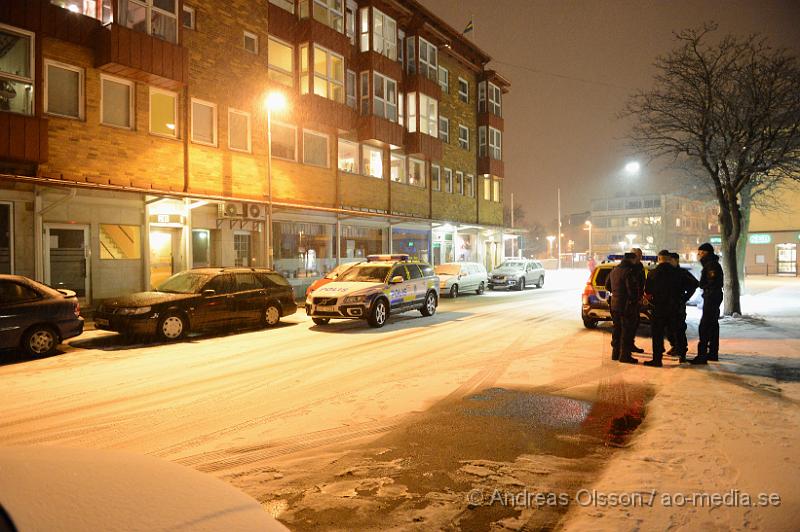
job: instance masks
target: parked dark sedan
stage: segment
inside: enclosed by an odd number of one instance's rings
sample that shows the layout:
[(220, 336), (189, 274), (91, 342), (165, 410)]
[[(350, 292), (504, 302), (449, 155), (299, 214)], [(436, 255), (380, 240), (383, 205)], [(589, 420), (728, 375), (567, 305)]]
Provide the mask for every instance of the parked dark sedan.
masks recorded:
[(84, 320), (80, 315), (80, 306), (74, 292), (67, 290), (57, 290), (22, 276), (10, 275), (0, 275), (0, 348), (20, 348), (31, 356), (48, 356), (54, 353), (59, 343), (66, 339), (80, 335), (83, 331)]
[(278, 323), (281, 317), (295, 313), (297, 309), (292, 288), (283, 276), (271, 270), (251, 268), (204, 268), (180, 272), (167, 279), (153, 291), (136, 293), (126, 296), (105, 301), (96, 311), (94, 319), (96, 328), (118, 332), (128, 336), (157, 336), (164, 340), (176, 340), (184, 337), (188, 332), (220, 328), (234, 328), (256, 325), (272, 326)]

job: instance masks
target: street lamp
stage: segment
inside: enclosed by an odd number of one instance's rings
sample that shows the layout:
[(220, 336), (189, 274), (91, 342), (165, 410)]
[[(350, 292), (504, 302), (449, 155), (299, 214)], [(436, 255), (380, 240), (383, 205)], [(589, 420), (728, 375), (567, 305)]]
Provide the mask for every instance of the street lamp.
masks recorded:
[(548, 245), (549, 250), (548, 253), (550, 258), (552, 258), (553, 244), (555, 240), (556, 237), (554, 235), (550, 235), (545, 238), (548, 240), (549, 246)]
[(285, 95), (281, 92), (273, 91), (268, 94), (264, 100), (264, 107), (267, 113), (267, 146), (268, 150), (267, 157), (267, 181), (269, 202), (267, 219), (268, 223), (267, 238), (267, 267), (272, 269), (273, 263), (273, 205), (272, 182), (272, 176), (271, 121), (272, 112), (279, 112), (286, 108), (287, 104)]
[(592, 243), (592, 233), (593, 225), (591, 221), (590, 220), (586, 220), (585, 222), (585, 226), (584, 230), (588, 230), (589, 238), (589, 256), (593, 258)]
[(625, 235), (629, 242), (630, 247), (633, 247), (633, 243), (637, 235), (635, 234), (627, 234)]
[(628, 176), (633, 176), (638, 175), (640, 171), (641, 167), (640, 163), (636, 161), (630, 161), (624, 166), (624, 170)]

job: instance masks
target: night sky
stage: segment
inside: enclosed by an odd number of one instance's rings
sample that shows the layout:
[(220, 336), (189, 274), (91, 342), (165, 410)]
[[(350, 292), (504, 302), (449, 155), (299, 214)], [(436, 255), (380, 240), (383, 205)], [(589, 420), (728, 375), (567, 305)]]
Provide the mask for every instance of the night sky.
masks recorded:
[[(629, 125), (615, 117), (633, 90), (648, 87), (652, 78), (654, 57), (673, 48), (672, 32), (713, 20), (720, 25), (718, 33), (764, 33), (772, 44), (789, 48), (800, 56), (800, 0), (629, 1), (449, 0), (420, 0), (460, 32), (473, 15), (475, 30), (470, 38), (496, 60), (490, 64), (511, 81), (512, 87), (504, 102), (505, 129), (504, 140), (506, 203), (514, 191), (516, 204), (522, 204), (529, 218), (546, 224), (556, 219), (556, 186), (561, 185), (563, 214), (588, 210), (591, 197), (614, 194), (627, 185), (620, 169), (633, 157), (623, 141)], [(637, 182), (643, 191), (668, 189), (670, 176), (656, 164), (645, 168)]]

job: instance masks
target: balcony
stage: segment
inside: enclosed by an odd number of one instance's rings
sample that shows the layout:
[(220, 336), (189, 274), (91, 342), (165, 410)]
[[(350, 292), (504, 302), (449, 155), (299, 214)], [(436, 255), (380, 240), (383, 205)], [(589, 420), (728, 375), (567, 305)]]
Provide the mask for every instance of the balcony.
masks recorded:
[(307, 43), (314, 43), (345, 57), (349, 61), (352, 47), (351, 43), (346, 35), (337, 31), (323, 23), (310, 17), (299, 20), (294, 40), (295, 44)]
[(441, 100), (442, 95), (440, 86), (437, 81), (433, 81), (423, 74), (418, 73), (414, 74), (407, 74), (403, 84), (403, 90), (405, 93), (418, 92), (426, 95), (437, 100)]
[(419, 154), (430, 160), (437, 161), (442, 159), (443, 151), (443, 142), (438, 138), (419, 132), (409, 133), (408, 131), (405, 135), (405, 142), (406, 152), (410, 154)]
[(480, 175), (487, 174), (498, 177), (504, 177), (504, 164), (502, 160), (494, 159), (488, 156), (479, 156), (477, 160), (477, 173)]
[(304, 123), (317, 123), (325, 126), (337, 128), (341, 130), (350, 130), (355, 129), (357, 122), (357, 114), (355, 110), (346, 105), (315, 94), (305, 94), (297, 97), (297, 105), (293, 106), (300, 121)]
[(1, 0), (0, 5), (0, 23), (31, 31), (38, 35), (42, 35), (84, 46), (91, 46), (94, 37), (95, 31), (101, 27), (100, 22), (90, 17), (76, 14), (52, 4), (47, 0)]
[(505, 130), (504, 129), (504, 119), (491, 112), (478, 110), (477, 119), (477, 126), (487, 126), (492, 127), (501, 131)]
[(5, 112), (0, 112), (0, 161), (27, 164), (38, 164), (46, 162), (48, 158), (48, 119)]
[(376, 71), (398, 82), (403, 79), (403, 69), (400, 63), (376, 52), (370, 51), (356, 54), (355, 67), (357, 72), (368, 71)]
[(117, 24), (112, 24), (98, 30), (95, 45), (95, 65), (102, 70), (148, 84), (172, 90), (178, 90), (188, 82), (188, 50), (181, 46)]
[(404, 139), (405, 129), (400, 125), (383, 118), (373, 115), (369, 115), (360, 117), (358, 124), (358, 141), (371, 140), (376, 140), (385, 144), (398, 147), (404, 145)]

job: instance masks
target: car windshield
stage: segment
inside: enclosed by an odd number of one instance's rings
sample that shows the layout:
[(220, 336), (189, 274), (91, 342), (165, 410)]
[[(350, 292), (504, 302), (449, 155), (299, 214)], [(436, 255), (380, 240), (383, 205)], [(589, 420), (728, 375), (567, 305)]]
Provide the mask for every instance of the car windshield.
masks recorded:
[(442, 264), (435, 267), (435, 273), (438, 275), (456, 275), (460, 274), (461, 269), (460, 265), (454, 264)]
[(343, 282), (384, 282), (389, 272), (390, 268), (387, 266), (382, 266), (367, 265), (363, 266), (355, 266), (343, 273), (337, 280)]
[(329, 272), (324, 278), (331, 280), (335, 279), (344, 272), (353, 266), (351, 262), (350, 264), (342, 264), (338, 266)]
[(505, 261), (497, 268), (503, 268), (518, 269), (520, 270), (525, 268), (525, 262), (517, 261)]
[(156, 290), (160, 292), (177, 293), (197, 293), (202, 285), (208, 280), (208, 275), (195, 272), (182, 272), (172, 276), (159, 285)]

